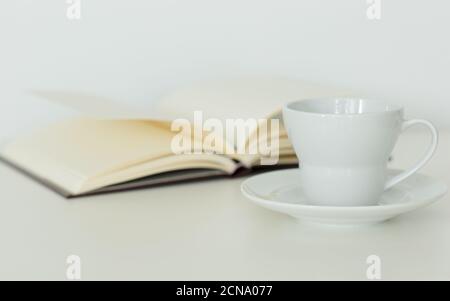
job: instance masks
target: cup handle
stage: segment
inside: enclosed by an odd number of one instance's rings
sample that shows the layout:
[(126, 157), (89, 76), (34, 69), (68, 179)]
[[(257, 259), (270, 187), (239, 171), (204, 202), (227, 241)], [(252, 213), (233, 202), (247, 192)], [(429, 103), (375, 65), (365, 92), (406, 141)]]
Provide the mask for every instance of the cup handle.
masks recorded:
[(410, 120), (405, 120), (402, 125), (402, 131), (403, 131), (414, 125), (419, 124), (426, 126), (430, 131), (432, 136), (432, 140), (430, 145), (424, 157), (419, 161), (411, 168), (395, 176), (386, 182), (385, 186), (385, 190), (386, 190), (407, 178), (416, 172), (422, 167), (430, 160), (434, 153), (436, 149), (438, 142), (438, 133), (436, 129), (432, 123), (426, 120), (420, 119), (412, 119)]

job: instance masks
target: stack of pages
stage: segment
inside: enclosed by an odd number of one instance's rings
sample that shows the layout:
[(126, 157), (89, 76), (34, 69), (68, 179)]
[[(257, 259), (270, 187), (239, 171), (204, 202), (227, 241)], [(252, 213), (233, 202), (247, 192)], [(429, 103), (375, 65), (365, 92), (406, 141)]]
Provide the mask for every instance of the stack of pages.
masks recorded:
[[(240, 80), (205, 82), (178, 90), (161, 99), (146, 112), (116, 112), (107, 116), (100, 114), (96, 117), (91, 115), (72, 119), (58, 123), (16, 139), (4, 147), (0, 153), (1, 159), (66, 197), (71, 197), (172, 183), (189, 180), (210, 178), (214, 176), (233, 176), (263, 169), (284, 168), (298, 163), (282, 123), (281, 108), (284, 103), (297, 99), (349, 95), (344, 91), (287, 79), (248, 79)], [(188, 133), (193, 152), (175, 152), (174, 148), (180, 140), (180, 126), (175, 126), (177, 121), (188, 120), (192, 125), (192, 131)], [(257, 153), (242, 153), (237, 136), (244, 137), (246, 151), (252, 146), (264, 142), (266, 146), (277, 146), (277, 159), (271, 160), (275, 152)], [(256, 120), (256, 123), (246, 122), (246, 134), (234, 133), (231, 139), (225, 125), (236, 120)], [(263, 120), (276, 120), (280, 122), (277, 131), (270, 131), (265, 135), (259, 135)], [(223, 124), (223, 131), (208, 131), (208, 120)], [(72, 106), (89, 106), (89, 99), (79, 99), (72, 97)], [(215, 134), (214, 143), (205, 144), (203, 139), (210, 139)], [(217, 144), (228, 151), (219, 152)], [(60, 94), (61, 101), (68, 96)], [(200, 121), (200, 133), (196, 127)], [(93, 109), (96, 104), (92, 101), (91, 105)], [(101, 107), (96, 109), (101, 113)]]

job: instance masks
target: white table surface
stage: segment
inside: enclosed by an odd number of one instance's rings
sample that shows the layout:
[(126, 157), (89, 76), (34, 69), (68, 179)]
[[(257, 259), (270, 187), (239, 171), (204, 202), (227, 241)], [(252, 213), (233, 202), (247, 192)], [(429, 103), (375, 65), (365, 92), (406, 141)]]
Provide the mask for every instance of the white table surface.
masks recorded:
[[(45, 279), (66, 280), (67, 255), (75, 254), (81, 257), (82, 280), (124, 280), (135, 279), (158, 280), (299, 280), (366, 279), (366, 257), (374, 253), (381, 258), (381, 279), (450, 279), (450, 196), (448, 195), (433, 205), (378, 225), (355, 228), (332, 228), (299, 224), (291, 218), (253, 205), (241, 195), (239, 185), (245, 179), (223, 180), (178, 185), (77, 199), (68, 201), (6, 166), (0, 163), (0, 279)], [(403, 135), (395, 151), (392, 167), (405, 168), (423, 153), (428, 138), (421, 132), (411, 132)], [(441, 131), (440, 145), (436, 156), (421, 172), (450, 183), (450, 132)]]

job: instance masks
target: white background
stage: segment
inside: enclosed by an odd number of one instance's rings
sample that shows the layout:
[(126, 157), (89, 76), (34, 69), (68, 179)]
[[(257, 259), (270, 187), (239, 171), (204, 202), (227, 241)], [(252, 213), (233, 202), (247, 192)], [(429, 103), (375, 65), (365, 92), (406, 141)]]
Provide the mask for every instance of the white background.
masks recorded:
[(63, 0), (2, 0), (0, 4), (0, 77), (1, 131), (28, 120), (46, 119), (49, 114), (47, 107), (23, 105), (17, 91), (36, 89), (82, 91), (125, 102), (141, 103), (154, 101), (169, 91), (195, 80), (255, 75), (286, 76), (356, 89), (366, 96), (374, 96), (405, 105), (408, 116), (428, 118), (441, 127), (450, 125), (450, 41), (448, 37), (450, 25), (450, 2), (443, 0), (420, 1), (402, 0), (382, 0), (381, 21), (369, 21), (366, 15), (367, 0), (270, 0), (81, 0), (82, 20), (72, 22), (66, 18), (67, 3)]
[[(40, 102), (28, 103), (20, 91), (36, 89), (81, 91), (129, 103), (155, 102), (162, 95), (194, 80), (251, 75), (280, 75), (338, 85), (405, 105), (408, 116), (428, 118), (441, 127), (450, 126), (450, 38), (450, 2), (443, 0), (382, 0), (382, 17), (378, 22), (366, 19), (366, 0), (157, 0), (82, 0), (82, 18), (79, 22), (66, 20), (66, 0), (0, 0), (0, 137), (25, 124), (29, 126), (52, 117), (54, 112)], [(239, 190), (240, 179), (135, 191), (67, 203), (44, 187), (0, 164), (0, 234), (2, 238), (0, 262), (0, 279), (65, 279), (66, 257), (71, 253), (82, 257), (82, 279), (130, 279), (209, 280), (365, 279), (367, 255), (376, 254), (382, 258), (382, 279), (449, 279), (450, 225), (448, 196), (436, 204), (375, 227), (351, 229), (343, 232), (297, 226), (290, 219), (247, 203)], [(442, 130), (441, 143), (435, 158), (423, 169), (425, 173), (449, 183), (449, 133)], [(394, 157), (393, 168), (407, 168), (419, 155), (425, 138), (408, 133)], [(218, 196), (211, 202), (211, 190)]]

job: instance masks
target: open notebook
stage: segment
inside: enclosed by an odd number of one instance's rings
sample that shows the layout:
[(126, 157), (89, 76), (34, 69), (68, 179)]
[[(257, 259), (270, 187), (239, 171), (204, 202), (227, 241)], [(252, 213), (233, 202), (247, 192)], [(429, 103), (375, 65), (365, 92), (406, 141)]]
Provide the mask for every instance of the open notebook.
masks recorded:
[[(148, 112), (140, 112), (133, 113), (117, 111), (113, 114), (101, 114), (101, 106), (94, 108), (96, 102), (80, 99), (72, 101), (71, 106), (92, 107), (91, 113), (97, 109), (99, 113), (97, 117), (91, 115), (61, 122), (16, 139), (4, 147), (0, 154), (2, 160), (31, 176), (66, 197), (71, 197), (136, 188), (197, 179), (207, 179), (213, 177), (241, 175), (255, 170), (280, 168), (297, 164), (297, 160), (289, 142), (282, 123), (280, 110), (283, 103), (292, 100), (303, 98), (348, 95), (345, 91), (334, 88), (327, 88), (294, 80), (280, 79), (249, 79), (244, 80), (204, 82), (172, 93), (158, 101)], [(203, 120), (214, 118), (223, 122), (232, 119), (273, 119), (280, 120), (279, 131), (265, 135), (266, 145), (270, 145), (277, 134), (278, 159), (275, 165), (262, 165), (262, 157), (269, 155), (241, 153), (221, 153), (200, 143), (203, 152), (183, 153), (174, 153), (173, 146), (174, 136), (180, 137), (180, 132), (171, 129), (173, 120), (181, 118), (192, 121), (195, 111), (201, 111)], [(258, 136), (259, 122), (256, 127), (250, 128), (245, 137), (247, 147), (263, 136)], [(224, 134), (216, 139), (231, 149), (237, 149), (236, 141)], [(62, 94), (48, 94), (56, 100), (68, 98)], [(194, 146), (197, 137), (189, 136)], [(212, 133), (201, 136), (201, 140)]]

